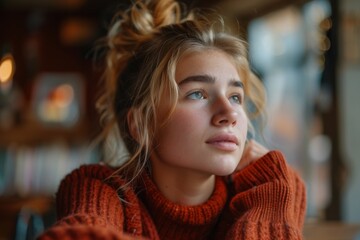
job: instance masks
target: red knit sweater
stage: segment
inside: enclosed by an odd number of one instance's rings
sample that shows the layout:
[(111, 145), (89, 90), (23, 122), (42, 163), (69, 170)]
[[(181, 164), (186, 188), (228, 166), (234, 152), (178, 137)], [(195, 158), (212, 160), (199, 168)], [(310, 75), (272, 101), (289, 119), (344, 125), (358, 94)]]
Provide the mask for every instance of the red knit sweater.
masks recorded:
[(114, 172), (110, 168), (100, 165), (83, 166), (69, 174), (62, 182), (57, 193), (57, 202), (58, 222), (42, 234), (39, 239), (141, 239), (214, 239), (302, 239), (302, 229), (306, 205), (304, 184), (293, 170), (287, 166), (282, 154), (277, 151), (273, 151), (235, 174), (232, 184), (226, 183), (223, 178), (217, 177), (214, 191), (209, 200), (199, 206), (185, 206), (176, 204), (166, 199), (159, 191), (156, 186), (147, 174), (143, 174), (136, 187), (123, 190), (118, 190), (125, 183), (120, 176), (108, 178)]

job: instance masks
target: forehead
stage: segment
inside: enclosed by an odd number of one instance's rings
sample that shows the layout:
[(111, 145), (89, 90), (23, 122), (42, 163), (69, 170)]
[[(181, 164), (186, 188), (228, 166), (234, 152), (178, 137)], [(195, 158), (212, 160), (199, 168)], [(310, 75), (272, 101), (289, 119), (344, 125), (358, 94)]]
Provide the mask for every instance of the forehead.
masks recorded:
[(176, 83), (188, 77), (196, 75), (210, 75), (215, 78), (222, 79), (224, 78), (229, 79), (240, 79), (239, 73), (233, 60), (230, 56), (223, 52), (219, 50), (206, 50), (193, 52), (185, 54), (180, 58), (177, 64), (176, 69), (175, 75)]

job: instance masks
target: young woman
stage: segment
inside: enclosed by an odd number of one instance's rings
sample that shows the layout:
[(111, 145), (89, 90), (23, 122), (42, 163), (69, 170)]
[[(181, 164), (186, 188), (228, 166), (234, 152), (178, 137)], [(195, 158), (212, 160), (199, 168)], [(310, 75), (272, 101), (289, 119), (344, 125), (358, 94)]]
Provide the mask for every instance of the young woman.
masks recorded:
[[(99, 102), (101, 113), (107, 125), (104, 129), (106, 148), (104, 154), (111, 164), (83, 166), (69, 174), (62, 182), (57, 193), (58, 222), (43, 234), (39, 239), (263, 239), (301, 239), (305, 208), (305, 186), (298, 176), (286, 163), (283, 155), (278, 151), (270, 151), (253, 140), (247, 141), (246, 137), (250, 126), (248, 106), (244, 101), (250, 101), (260, 112), (264, 104), (263, 87), (249, 69), (244, 41), (226, 31), (222, 18), (214, 20), (182, 13), (178, 4), (172, 0), (137, 2), (114, 22), (107, 38), (108, 48), (106, 76), (106, 90)], [(123, 144), (127, 147), (125, 157), (119, 150)]]

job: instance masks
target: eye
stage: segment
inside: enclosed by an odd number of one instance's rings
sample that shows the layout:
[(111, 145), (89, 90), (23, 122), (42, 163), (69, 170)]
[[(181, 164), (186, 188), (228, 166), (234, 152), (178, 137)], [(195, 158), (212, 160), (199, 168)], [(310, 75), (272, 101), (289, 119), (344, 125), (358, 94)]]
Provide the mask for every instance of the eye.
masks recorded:
[(242, 104), (242, 99), (241, 95), (235, 94), (237, 95), (233, 95), (230, 97), (230, 101), (237, 104)]
[(187, 95), (187, 98), (194, 100), (198, 100), (205, 99), (205, 98), (204, 94), (200, 91), (195, 91)]

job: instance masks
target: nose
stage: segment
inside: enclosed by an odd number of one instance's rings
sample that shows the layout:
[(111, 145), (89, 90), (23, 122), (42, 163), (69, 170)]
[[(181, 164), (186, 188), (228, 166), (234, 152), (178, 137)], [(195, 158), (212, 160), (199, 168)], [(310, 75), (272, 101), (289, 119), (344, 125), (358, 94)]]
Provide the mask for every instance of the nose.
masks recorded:
[(214, 107), (214, 113), (212, 119), (212, 124), (216, 126), (235, 126), (237, 122), (238, 118), (238, 113), (226, 97), (219, 97), (214, 104), (213, 109)]

